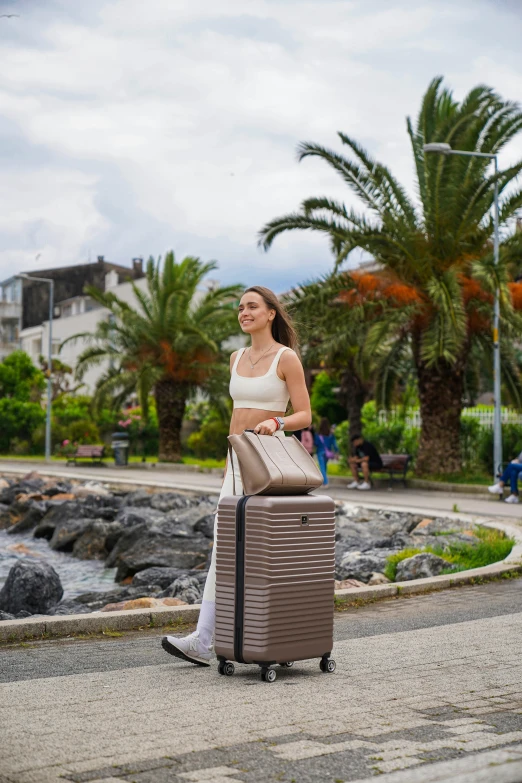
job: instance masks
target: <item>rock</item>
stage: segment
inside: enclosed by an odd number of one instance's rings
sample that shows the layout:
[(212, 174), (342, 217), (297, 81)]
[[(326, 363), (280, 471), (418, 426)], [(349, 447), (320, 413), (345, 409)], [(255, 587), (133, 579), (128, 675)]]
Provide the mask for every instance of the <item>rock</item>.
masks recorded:
[(80, 518), (91, 517), (95, 511), (76, 501), (56, 502), (54, 499), (49, 502), (49, 508), (39, 524), (35, 527), (34, 536), (37, 538), (44, 538), (51, 539), (56, 528), (73, 520)]
[(386, 559), (386, 555), (374, 555), (358, 552), (350, 552), (345, 555), (336, 571), (337, 578), (343, 580), (349, 578), (354, 578), (366, 583), (368, 582), (374, 572), (382, 572), (385, 566)]
[(123, 506), (118, 512), (115, 519), (122, 527), (126, 529), (140, 525), (144, 525), (151, 527), (155, 524), (165, 519), (165, 513), (143, 506)]
[(58, 495), (66, 494), (71, 492), (71, 483), (64, 481), (49, 480), (43, 486), (42, 490), (48, 497), (52, 497)]
[(152, 498), (152, 493), (142, 489), (130, 493), (125, 496), (122, 503), (122, 508), (129, 507), (150, 507)]
[(102, 559), (106, 558), (109, 552), (115, 545), (119, 537), (123, 531), (122, 527), (116, 522), (107, 522), (103, 520), (92, 520), (80, 535), (74, 542), (72, 549), (72, 554), (80, 559)]
[(364, 583), (358, 580), (354, 579), (347, 579), (343, 580), (335, 580), (335, 590), (347, 589), (352, 588), (364, 587), (365, 585)]
[(56, 527), (50, 540), (49, 544), (52, 549), (58, 551), (72, 551), (74, 543), (85, 531), (89, 529), (92, 524), (92, 519), (83, 517), (77, 518), (69, 518)]
[(73, 487), (72, 490), (73, 495), (78, 498), (84, 498), (90, 495), (93, 495), (98, 497), (109, 496), (111, 495), (110, 490), (96, 482), (87, 482), (85, 484)]
[(213, 540), (214, 538), (215, 512), (204, 515), (198, 519), (193, 528), (195, 532), (199, 532), (203, 534), (206, 538)]
[(188, 605), (178, 598), (165, 598), (160, 600), (156, 598), (141, 598), (138, 599), (109, 604), (105, 606), (100, 610), (103, 612), (155, 608), (163, 606), (177, 606)]
[(14, 614), (24, 610), (32, 614), (45, 614), (60, 601), (63, 595), (63, 590), (59, 576), (52, 566), (44, 562), (24, 561), (20, 560), (11, 568), (0, 593), (0, 610)]
[(159, 586), (150, 586), (142, 587), (130, 585), (122, 587), (118, 586), (112, 590), (103, 592), (92, 592), (79, 595), (74, 598), (74, 601), (87, 606), (89, 611), (97, 611), (109, 603), (121, 602), (125, 600), (147, 597), (154, 597), (158, 595), (160, 591)]
[(38, 502), (34, 501), (30, 506), (28, 510), (21, 516), (17, 522), (7, 529), (8, 534), (16, 534), (30, 530), (36, 527), (41, 521), (47, 511), (47, 503), (42, 501)]
[(151, 508), (161, 511), (165, 513), (177, 510), (180, 510), (195, 506), (196, 503), (194, 499), (174, 492), (167, 492), (165, 493), (157, 493), (150, 496), (150, 504)]
[(162, 589), (166, 589), (176, 580), (181, 577), (187, 576), (191, 573), (186, 569), (163, 567), (151, 567), (138, 572), (132, 578), (132, 585), (143, 587), (151, 585), (157, 585)]
[(377, 585), (387, 584), (392, 581), (386, 577), (383, 573), (374, 572), (370, 578), (367, 584), (372, 586)]
[(168, 597), (176, 597), (188, 604), (193, 604), (202, 597), (202, 590), (199, 581), (192, 577), (185, 576), (177, 579), (162, 592), (158, 596), (159, 598)]
[(49, 610), (48, 614), (52, 616), (72, 615), (77, 614), (89, 613), (92, 610), (84, 604), (77, 602), (73, 599), (69, 599), (61, 602), (56, 606)]
[(15, 619), (15, 615), (7, 612), (0, 611), (0, 622), (3, 621), (13, 620)]
[(401, 561), (397, 566), (395, 581), (398, 582), (430, 577), (439, 575), (443, 569), (454, 569), (453, 565), (442, 558), (427, 552), (423, 552)]
[(2, 490), (8, 488), (10, 485), (8, 481), (4, 478), (0, 478), (0, 490)]
[(463, 522), (463, 521), (436, 517), (432, 519), (428, 518), (421, 520), (412, 531), (412, 535), (417, 536), (428, 536), (433, 535), (436, 533), (459, 533), (469, 528), (469, 523)]
[[(144, 530), (141, 525), (139, 530), (135, 529), (123, 534), (106, 562), (109, 566), (109, 558), (111, 564), (117, 566), (116, 581), (121, 581), (128, 576), (132, 576), (137, 572), (153, 566), (163, 566), (190, 569), (207, 560), (208, 550), (208, 544), (207, 539), (200, 535), (189, 538), (175, 538), (158, 530)], [(129, 539), (133, 539), (128, 547)]]

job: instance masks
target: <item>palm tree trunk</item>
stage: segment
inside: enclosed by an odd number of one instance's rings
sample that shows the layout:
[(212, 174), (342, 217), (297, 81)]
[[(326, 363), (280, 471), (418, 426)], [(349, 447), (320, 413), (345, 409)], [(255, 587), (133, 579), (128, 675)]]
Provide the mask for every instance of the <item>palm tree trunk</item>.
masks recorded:
[(183, 385), (169, 378), (164, 378), (156, 383), (154, 390), (158, 418), (159, 432), (159, 462), (181, 462), (181, 429), (189, 390)]
[(417, 368), (421, 423), (421, 434), (416, 469), (419, 474), (450, 474), (459, 472), (462, 468), (462, 461), (460, 435), (460, 424), (464, 386), (464, 361), (452, 366), (441, 362), (429, 368), (421, 361), (417, 361)]
[(358, 376), (351, 365), (343, 373), (341, 380), (341, 394), (345, 402), (349, 424), (349, 436), (351, 445), (351, 438), (355, 435), (361, 434), (362, 430), (362, 408), (367, 398), (368, 389)]

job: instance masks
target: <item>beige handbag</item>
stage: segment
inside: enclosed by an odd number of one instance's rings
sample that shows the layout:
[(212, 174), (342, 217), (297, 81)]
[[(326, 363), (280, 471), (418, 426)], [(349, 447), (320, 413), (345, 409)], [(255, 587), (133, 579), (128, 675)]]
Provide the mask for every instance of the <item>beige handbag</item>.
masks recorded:
[[(293, 495), (306, 494), (322, 485), (323, 479), (320, 470), (310, 455), (295, 436), (282, 438), (268, 435), (258, 435), (252, 430), (246, 430), (240, 435), (228, 435), (230, 462), (233, 471), (232, 449), (238, 460), (244, 495)], [(233, 476), (233, 490), (235, 495), (235, 480)]]

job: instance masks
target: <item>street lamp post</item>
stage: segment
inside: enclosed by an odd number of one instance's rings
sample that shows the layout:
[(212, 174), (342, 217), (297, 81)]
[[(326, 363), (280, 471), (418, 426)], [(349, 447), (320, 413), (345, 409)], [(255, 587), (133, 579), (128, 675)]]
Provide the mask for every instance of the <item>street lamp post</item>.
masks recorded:
[(54, 304), (54, 279), (36, 277), (25, 273), (21, 273), (16, 277), (26, 280), (48, 283), (50, 287), (49, 296), (49, 325), (48, 348), (47, 388), (46, 422), (45, 441), (45, 460), (48, 464), (51, 460), (51, 418), (52, 396), (52, 383), (51, 379), (52, 369), (52, 332)]
[[(497, 471), (502, 462), (502, 435), (501, 412), (501, 368), (499, 335), (500, 321), (500, 291), (498, 285), (495, 292), (494, 305), (493, 329), (494, 401), (494, 466), (493, 473), (495, 482), (497, 479)], [(424, 152), (448, 155), (455, 155), (486, 158), (494, 162), (495, 175), (494, 190), (494, 263), (498, 268), (499, 262), (499, 201), (498, 178), (498, 156), (494, 154), (452, 149), (448, 143), (435, 143), (424, 144)]]

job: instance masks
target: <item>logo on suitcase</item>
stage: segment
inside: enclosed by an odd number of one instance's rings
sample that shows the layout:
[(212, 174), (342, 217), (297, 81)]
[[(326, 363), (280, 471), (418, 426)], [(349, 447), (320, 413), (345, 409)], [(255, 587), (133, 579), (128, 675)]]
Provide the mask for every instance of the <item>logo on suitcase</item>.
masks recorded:
[(301, 518), (301, 523), (304, 525), (308, 524), (309, 519), (308, 515), (302, 515)]

